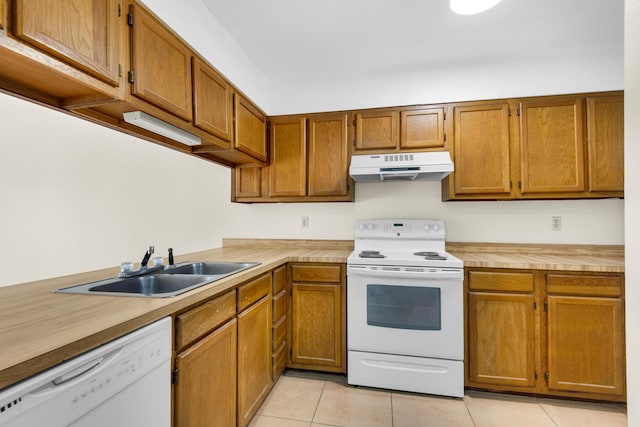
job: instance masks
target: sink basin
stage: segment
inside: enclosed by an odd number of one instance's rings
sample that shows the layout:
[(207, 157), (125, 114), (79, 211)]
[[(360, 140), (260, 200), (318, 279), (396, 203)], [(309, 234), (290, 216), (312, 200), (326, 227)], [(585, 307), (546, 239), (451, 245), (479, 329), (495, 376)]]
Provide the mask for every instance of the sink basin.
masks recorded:
[(148, 296), (159, 295), (176, 295), (198, 286), (214, 281), (216, 278), (207, 276), (181, 275), (154, 274), (150, 275), (133, 277), (105, 284), (94, 286), (88, 289), (91, 292), (97, 292), (139, 294)]
[(199, 262), (195, 263), (189, 263), (164, 270), (163, 273), (170, 274), (208, 275), (227, 275), (247, 269), (259, 264), (254, 262), (250, 263), (222, 262)]
[(53, 290), (57, 293), (68, 293), (92, 295), (109, 295), (151, 297), (172, 297), (247, 269), (260, 264), (255, 262), (247, 263), (225, 262), (189, 262), (154, 273), (126, 278), (114, 278)]

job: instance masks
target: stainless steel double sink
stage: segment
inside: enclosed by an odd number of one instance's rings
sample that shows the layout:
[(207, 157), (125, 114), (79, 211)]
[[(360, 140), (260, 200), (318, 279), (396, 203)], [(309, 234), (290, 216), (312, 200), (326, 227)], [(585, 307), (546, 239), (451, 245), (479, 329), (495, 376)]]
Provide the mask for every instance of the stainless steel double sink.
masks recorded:
[(113, 295), (143, 297), (172, 297), (213, 282), (260, 264), (256, 262), (188, 262), (156, 272), (127, 278), (114, 278), (57, 289), (53, 292), (93, 295)]

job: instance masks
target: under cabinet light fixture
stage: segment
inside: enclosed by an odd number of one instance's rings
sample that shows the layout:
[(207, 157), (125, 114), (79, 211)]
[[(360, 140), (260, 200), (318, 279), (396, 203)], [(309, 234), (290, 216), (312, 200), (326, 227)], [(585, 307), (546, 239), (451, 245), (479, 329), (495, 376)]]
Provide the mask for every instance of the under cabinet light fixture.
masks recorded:
[(450, 0), (450, 8), (456, 13), (462, 15), (471, 15), (480, 13), (490, 9), (498, 4), (502, 0)]
[(128, 123), (168, 138), (190, 146), (201, 144), (201, 138), (176, 127), (170, 124), (156, 118), (141, 111), (123, 112), (124, 121)]

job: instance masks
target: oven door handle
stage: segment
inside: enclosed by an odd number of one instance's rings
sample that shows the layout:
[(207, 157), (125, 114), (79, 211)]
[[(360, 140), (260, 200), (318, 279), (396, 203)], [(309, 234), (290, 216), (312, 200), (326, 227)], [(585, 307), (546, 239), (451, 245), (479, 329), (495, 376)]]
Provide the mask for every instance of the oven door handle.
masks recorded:
[(353, 276), (382, 277), (392, 277), (399, 278), (401, 277), (425, 280), (463, 280), (463, 273), (462, 269), (449, 269), (445, 268), (423, 269), (412, 271), (405, 268), (394, 269), (394, 267), (379, 267), (375, 270), (371, 270), (369, 267), (363, 266), (347, 266), (347, 276)]

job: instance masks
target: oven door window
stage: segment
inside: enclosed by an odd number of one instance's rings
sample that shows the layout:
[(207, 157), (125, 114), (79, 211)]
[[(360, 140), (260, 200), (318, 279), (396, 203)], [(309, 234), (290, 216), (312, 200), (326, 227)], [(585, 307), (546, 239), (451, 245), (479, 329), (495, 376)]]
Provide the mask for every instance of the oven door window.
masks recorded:
[(367, 325), (391, 328), (419, 330), (441, 330), (441, 301), (440, 288), (368, 284), (367, 289)]

